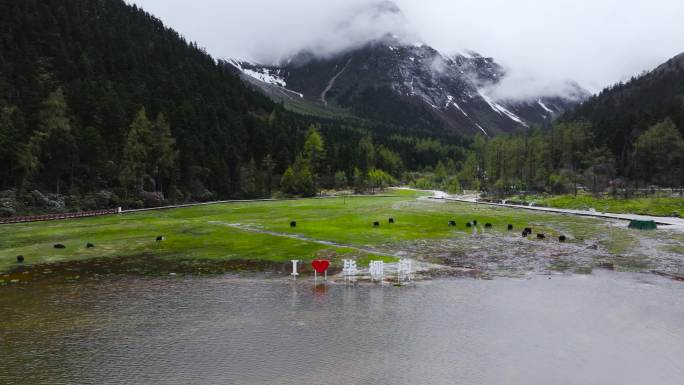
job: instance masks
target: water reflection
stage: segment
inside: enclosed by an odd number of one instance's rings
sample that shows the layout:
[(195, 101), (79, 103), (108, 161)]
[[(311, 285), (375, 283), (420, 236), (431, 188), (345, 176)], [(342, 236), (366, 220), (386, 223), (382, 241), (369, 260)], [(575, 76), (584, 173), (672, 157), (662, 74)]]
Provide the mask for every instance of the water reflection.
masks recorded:
[(317, 384), (607, 384), (680, 384), (684, 374), (684, 284), (651, 276), (604, 272), (591, 275), (556, 278), (536, 277), (530, 280), (444, 280), (407, 287), (316, 285), (309, 281), (220, 278), (198, 279), (125, 278), (42, 287), (31, 286), (0, 291), (0, 352), (0, 384)]

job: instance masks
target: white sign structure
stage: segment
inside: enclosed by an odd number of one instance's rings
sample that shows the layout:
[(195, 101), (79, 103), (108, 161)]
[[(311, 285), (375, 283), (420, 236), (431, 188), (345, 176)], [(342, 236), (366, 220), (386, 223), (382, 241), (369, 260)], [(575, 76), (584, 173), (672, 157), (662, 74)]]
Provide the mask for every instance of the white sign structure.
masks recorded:
[(397, 272), (398, 278), (400, 281), (403, 280), (411, 280), (412, 266), (412, 261), (407, 259), (401, 259), (398, 265)]
[(291, 275), (294, 277), (297, 277), (299, 274), (297, 270), (299, 260), (291, 260), (292, 264), (292, 271)]
[(369, 272), (373, 281), (382, 281), (384, 277), (384, 262), (382, 261), (371, 261), (369, 267)]
[(344, 261), (343, 259), (343, 274), (345, 278), (345, 279), (355, 277), (358, 273), (357, 262), (353, 260), (349, 260), (345, 259)]

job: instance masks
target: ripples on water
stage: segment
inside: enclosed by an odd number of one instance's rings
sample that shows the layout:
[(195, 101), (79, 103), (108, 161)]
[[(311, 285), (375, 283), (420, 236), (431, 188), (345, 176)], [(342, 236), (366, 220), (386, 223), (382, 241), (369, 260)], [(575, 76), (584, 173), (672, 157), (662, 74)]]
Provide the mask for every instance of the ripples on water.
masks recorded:
[(292, 384), (333, 385), (362, 384), (682, 384), (684, 380), (684, 284), (650, 276), (602, 272), (587, 276), (555, 277), (550, 280), (540, 275), (529, 280), (441, 280), (410, 287), (331, 286), (326, 290), (316, 290), (310, 282), (225, 278), (148, 279), (128, 277), (96, 282), (0, 290), (0, 384)]

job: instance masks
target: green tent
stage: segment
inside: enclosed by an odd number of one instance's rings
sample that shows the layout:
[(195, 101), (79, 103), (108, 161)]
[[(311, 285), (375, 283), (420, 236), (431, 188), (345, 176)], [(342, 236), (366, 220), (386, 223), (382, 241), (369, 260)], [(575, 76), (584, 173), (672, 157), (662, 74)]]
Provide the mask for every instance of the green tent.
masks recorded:
[(657, 225), (655, 221), (632, 220), (629, 225), (629, 228), (643, 230), (655, 230), (657, 229)]

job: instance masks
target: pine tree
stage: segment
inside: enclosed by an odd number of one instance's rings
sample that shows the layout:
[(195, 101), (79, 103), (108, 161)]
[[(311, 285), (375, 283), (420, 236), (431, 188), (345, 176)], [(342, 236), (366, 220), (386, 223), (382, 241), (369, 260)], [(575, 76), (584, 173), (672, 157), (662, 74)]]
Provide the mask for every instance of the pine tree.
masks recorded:
[(265, 182), (266, 194), (267, 198), (271, 198), (272, 194), (273, 176), (273, 171), (276, 167), (276, 163), (273, 159), (270, 154), (267, 154), (262, 161), (261, 165), (264, 171), (265, 179), (264, 184)]
[(23, 118), (20, 112), (16, 106), (8, 106), (0, 102), (0, 187), (13, 184), (12, 178), (14, 170), (17, 166), (16, 161), (20, 151), (15, 144), (19, 141), (19, 135), (23, 125)]
[(311, 172), (314, 180), (315, 189), (318, 190), (319, 186), (319, 175), (321, 171), (323, 161), (325, 158), (325, 147), (323, 139), (320, 134), (317, 126), (311, 125), (308, 130), (306, 140), (304, 144), (303, 157), (308, 163), (310, 172)]
[(172, 181), (175, 173), (178, 153), (175, 149), (175, 140), (172, 135), (169, 123), (163, 113), (159, 113), (152, 128), (151, 135), (147, 138), (149, 151), (148, 165), (150, 174), (154, 177), (157, 191), (164, 192), (164, 181)]
[(142, 190), (146, 167), (146, 162), (148, 158), (148, 150), (146, 146), (146, 140), (151, 134), (154, 125), (148, 119), (144, 107), (139, 111), (131, 125), (127, 134), (124, 146), (119, 179), (125, 193), (126, 199), (131, 190), (137, 192)]
[[(67, 103), (62, 88), (58, 89), (49, 95), (39, 113), (39, 125), (38, 130), (31, 138), (28, 145), (25, 149), (25, 164), (29, 176), (39, 169), (44, 179), (50, 185), (55, 186), (55, 192), (60, 193), (61, 183), (67, 177), (73, 185), (73, 174), (76, 161), (77, 150)], [(38, 158), (38, 164), (34, 163)]]

